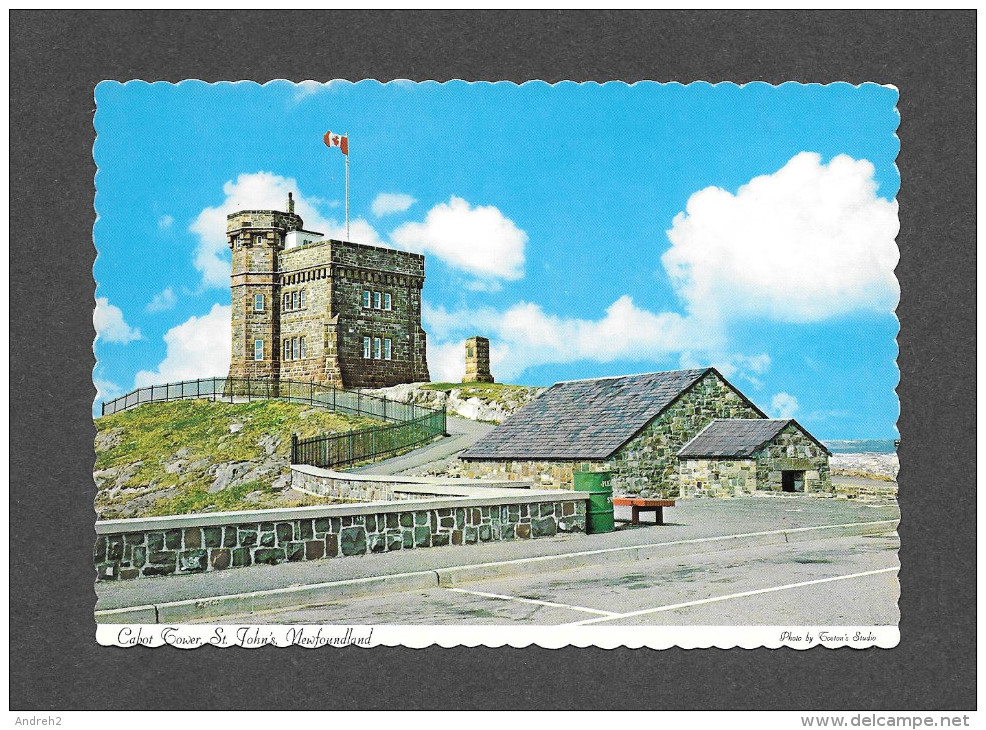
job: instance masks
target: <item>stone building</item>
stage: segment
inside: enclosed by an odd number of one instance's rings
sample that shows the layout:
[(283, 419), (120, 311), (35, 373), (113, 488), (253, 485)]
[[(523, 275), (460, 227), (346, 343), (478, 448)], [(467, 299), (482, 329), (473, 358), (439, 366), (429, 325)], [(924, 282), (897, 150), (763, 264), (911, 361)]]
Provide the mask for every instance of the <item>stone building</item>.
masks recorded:
[(271, 210), (243, 210), (227, 216), (227, 241), (232, 253), (232, 352), (229, 377), (311, 380), (343, 387), (381, 387), (429, 380), (426, 358), (426, 336), (421, 325), (421, 293), (425, 276), (423, 255), (325, 238), (321, 233), (305, 230), (301, 217), (294, 213), (294, 201), (289, 193), (286, 212)]
[(715, 419), (678, 452), (680, 490), (684, 497), (697, 494), (716, 496), (749, 494), (759, 490), (793, 492), (832, 491), (828, 459), (831, 452), (793, 419), (772, 420)]
[[(612, 470), (615, 492), (677, 498), (682, 492), (678, 452), (716, 419), (739, 419), (770, 422), (766, 415), (714, 368), (705, 368), (557, 383), (459, 455), (464, 464), (462, 476), (532, 479), (561, 488), (571, 488), (574, 471)], [(803, 471), (819, 471), (819, 484), (827, 483), (827, 451), (824, 463)], [(789, 469), (770, 469), (758, 484), (763, 488), (772, 488), (771, 474)], [(787, 448), (784, 428), (773, 437), (777, 445)], [(767, 455), (757, 464), (771, 465)], [(820, 445), (798, 426), (796, 430)]]
[(490, 370), (489, 339), (477, 336), (466, 340), (465, 345), (466, 350), (465, 369), (465, 374), (462, 380), (463, 383), (493, 383), (494, 379)]

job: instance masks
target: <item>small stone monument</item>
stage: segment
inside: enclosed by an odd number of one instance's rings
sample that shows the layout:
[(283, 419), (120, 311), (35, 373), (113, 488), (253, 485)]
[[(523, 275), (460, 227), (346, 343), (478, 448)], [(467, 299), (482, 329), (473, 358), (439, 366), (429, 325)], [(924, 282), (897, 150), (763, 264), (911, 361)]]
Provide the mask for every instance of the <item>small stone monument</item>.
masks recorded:
[(488, 383), (495, 383), (494, 379), (490, 372), (489, 339), (477, 336), (466, 340), (465, 344), (466, 350), (465, 375), (462, 380), (463, 383), (475, 382)]

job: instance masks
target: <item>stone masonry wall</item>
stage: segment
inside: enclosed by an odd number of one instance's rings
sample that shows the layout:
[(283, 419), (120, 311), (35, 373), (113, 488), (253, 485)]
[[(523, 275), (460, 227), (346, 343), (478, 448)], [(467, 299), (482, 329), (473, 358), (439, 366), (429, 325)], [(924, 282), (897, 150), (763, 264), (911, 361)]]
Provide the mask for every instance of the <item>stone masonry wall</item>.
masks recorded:
[(100, 535), (93, 549), (97, 580), (124, 580), (165, 575), (199, 573), (262, 564), (307, 561), (413, 549), (548, 537), (561, 533), (576, 533), (585, 531), (585, 500), (523, 503), (501, 505), (407, 510), (266, 522), (243, 521), (234, 524)]
[(709, 372), (681, 397), (615, 454), (610, 467), (614, 473), (614, 491), (651, 496), (672, 498), (680, 495), (677, 473), (677, 452), (715, 418), (762, 418), (760, 414), (713, 372)]
[(680, 488), (680, 496), (741, 496), (755, 493), (757, 486), (757, 465), (754, 459), (688, 459), (679, 461), (679, 469), (678, 476)]
[(540, 488), (572, 489), (574, 480), (573, 473), (581, 471), (598, 471), (610, 467), (609, 462), (597, 461), (549, 461), (515, 460), (502, 461), (486, 460), (462, 460), (459, 468), (454, 469), (454, 476), (468, 478), (492, 478), (513, 481), (533, 481)]
[[(338, 316), (338, 356), (343, 379), (347, 387), (384, 387), (411, 382), (425, 382), (429, 380), (426, 357), (426, 337), (421, 325), (421, 292), (424, 282), (424, 256), (355, 244), (333, 242), (332, 253), (334, 272), (333, 310)], [(391, 359), (364, 356), (363, 337), (378, 338), (392, 340)], [(391, 309), (377, 308), (375, 298), (377, 293), (391, 296)], [(363, 291), (371, 292), (371, 307), (364, 307)]]
[[(328, 241), (320, 241), (311, 244), (282, 251), (279, 255), (279, 312), (280, 334), (279, 351), (281, 359), (280, 376), (285, 379), (308, 380), (337, 386), (342, 385), (334, 347), (326, 332), (326, 322), (332, 315), (332, 284), (331, 271), (328, 261), (330, 254)], [(290, 357), (284, 358), (284, 341), (305, 338), (306, 348), (305, 356), (296, 358), (292, 349)], [(292, 297), (289, 307), (284, 307), (285, 294)], [(299, 305), (302, 291), (305, 296), (305, 306)], [(299, 303), (296, 308), (293, 303), (297, 291)]]
[(812, 440), (794, 425), (790, 424), (762, 449), (756, 454), (757, 464), (757, 484), (759, 490), (782, 491), (782, 470), (805, 471), (804, 492), (833, 492), (833, 486), (831, 480), (828, 455)]

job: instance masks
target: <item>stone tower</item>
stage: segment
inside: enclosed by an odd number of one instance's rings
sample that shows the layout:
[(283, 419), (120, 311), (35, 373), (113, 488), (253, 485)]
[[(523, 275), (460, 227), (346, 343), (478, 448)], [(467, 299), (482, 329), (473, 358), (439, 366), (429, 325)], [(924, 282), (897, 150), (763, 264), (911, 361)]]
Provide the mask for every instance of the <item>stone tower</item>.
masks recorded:
[(279, 374), (280, 306), (278, 271), (278, 254), (284, 247), (286, 234), (303, 228), (303, 220), (293, 212), (294, 202), (289, 193), (288, 212), (269, 210), (247, 210), (227, 215), (227, 241), (232, 253), (231, 297), (232, 309), (231, 326), (232, 348), (229, 377), (278, 378)]
[(495, 382), (490, 370), (489, 339), (477, 336), (466, 340), (466, 364), (465, 375), (461, 381), (465, 383), (473, 382), (490, 383)]
[(232, 252), (231, 319), (232, 350), (229, 377), (314, 382), (346, 388), (374, 388), (429, 380), (426, 353), (426, 335), (421, 326), (421, 296), (424, 280), (424, 255), (327, 238), (323, 233), (305, 230), (289, 193), (286, 212), (271, 210), (242, 210), (227, 216), (227, 240)]

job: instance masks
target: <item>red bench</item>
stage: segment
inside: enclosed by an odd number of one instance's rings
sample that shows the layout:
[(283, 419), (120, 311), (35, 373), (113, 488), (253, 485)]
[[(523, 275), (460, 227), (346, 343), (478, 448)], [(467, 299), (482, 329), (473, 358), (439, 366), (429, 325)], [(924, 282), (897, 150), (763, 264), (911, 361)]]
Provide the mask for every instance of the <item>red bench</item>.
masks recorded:
[(640, 513), (652, 511), (656, 514), (656, 525), (664, 525), (663, 514), (663, 507), (675, 507), (675, 501), (668, 499), (626, 498), (613, 498), (612, 502), (614, 506), (629, 506), (632, 510), (632, 515), (631, 524), (636, 525), (640, 524), (639, 517)]

